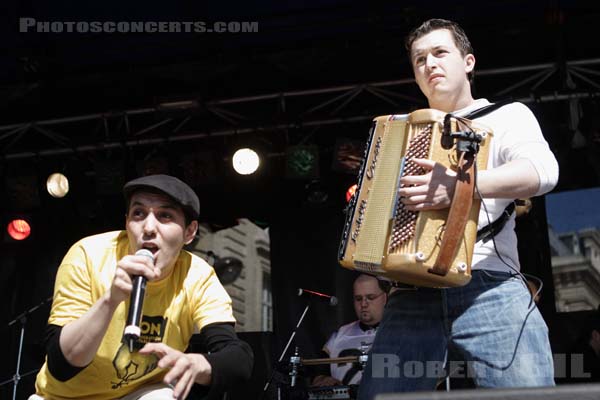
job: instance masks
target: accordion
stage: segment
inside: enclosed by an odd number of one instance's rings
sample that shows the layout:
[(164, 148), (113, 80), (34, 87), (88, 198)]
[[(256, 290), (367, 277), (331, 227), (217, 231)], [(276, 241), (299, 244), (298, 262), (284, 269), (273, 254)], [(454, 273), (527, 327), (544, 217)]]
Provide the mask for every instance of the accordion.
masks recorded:
[[(346, 209), (346, 219), (338, 256), (340, 264), (344, 267), (406, 284), (427, 287), (453, 287), (465, 285), (471, 278), (471, 265), (476, 237), (480, 200), (475, 199), (473, 194), (477, 170), (486, 169), (492, 134), (491, 130), (470, 120), (458, 117), (433, 109), (422, 109), (403, 115), (391, 115), (376, 117), (373, 122), (359, 174), (357, 188)], [(417, 163), (411, 162), (412, 158), (426, 158), (441, 164), (457, 172), (457, 183), (451, 205), (448, 209), (415, 212), (406, 209), (398, 195), (401, 177), (426, 173)]]

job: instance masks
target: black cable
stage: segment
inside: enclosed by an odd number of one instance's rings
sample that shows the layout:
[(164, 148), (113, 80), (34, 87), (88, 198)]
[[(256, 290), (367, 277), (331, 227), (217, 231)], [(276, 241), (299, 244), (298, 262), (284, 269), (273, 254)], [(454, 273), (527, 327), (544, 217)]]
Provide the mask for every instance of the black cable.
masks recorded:
[[(530, 291), (527, 285), (527, 279), (523, 273), (515, 268), (504, 260), (504, 259), (498, 251), (494, 234), (491, 238), (494, 250), (499, 260), (517, 275), (521, 278), (523, 284), (530, 294), (530, 302), (527, 308), (531, 308), (534, 302), (534, 298), (540, 293), (543, 286), (543, 283), (540, 278), (529, 274), (528, 275), (537, 280), (540, 285), (538, 291), (534, 294)], [(478, 171), (477, 170), (477, 165), (476, 162), (474, 166), (475, 172), (475, 190), (481, 200), (481, 205), (483, 206), (487, 221), (489, 226), (492, 222), (491, 221), (490, 214), (487, 209), (487, 207), (479, 190), (477, 182)]]
[[(495, 252), (500, 261), (521, 278), (523, 284), (530, 293), (530, 302), (527, 309), (531, 308), (534, 301), (535, 296), (539, 295), (543, 286), (541, 279), (533, 275), (528, 275), (535, 279), (539, 283), (539, 287), (535, 294), (532, 293), (526, 283), (527, 279), (524, 274), (505, 261), (498, 251), (495, 239), (495, 235), (491, 236), (494, 249)], [(481, 201), (487, 220), (489, 226), (492, 222), (487, 207), (479, 190), (477, 181), (478, 175), (477, 163), (474, 161), (474, 187)], [(468, 122), (472, 122), (465, 118), (454, 116), (459, 124), (461, 124), (463, 129), (465, 128), (472, 133), (475, 133)]]
[[(523, 321), (515, 346), (512, 357), (506, 366), (497, 366), (485, 360), (478, 359), (477, 361), (479, 361), (492, 368), (502, 370), (508, 369), (515, 359), (519, 343), (527, 321), (532, 311), (534, 311), (535, 307), (534, 297), (540, 293), (543, 286), (543, 283), (540, 278), (532, 275), (528, 275), (537, 280), (540, 286), (534, 295), (526, 284), (526, 279), (525, 275), (504, 260), (500, 254), (496, 246), (495, 237), (491, 237), (495, 253), (503, 264), (505, 264), (510, 270), (514, 271), (516, 275), (520, 277), (523, 284), (530, 294), (530, 302), (528, 306), (528, 311)], [(477, 184), (477, 166), (475, 162), (475, 183), (475, 189), (479, 197), (484, 208), (484, 211), (489, 225), (491, 222), (490, 215), (484, 202)], [(485, 273), (485, 269), (481, 271)]]

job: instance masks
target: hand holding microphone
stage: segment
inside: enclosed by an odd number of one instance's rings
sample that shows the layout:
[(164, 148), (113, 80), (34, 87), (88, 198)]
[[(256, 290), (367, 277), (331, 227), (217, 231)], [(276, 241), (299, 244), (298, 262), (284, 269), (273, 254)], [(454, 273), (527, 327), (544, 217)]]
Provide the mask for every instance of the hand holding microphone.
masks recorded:
[[(124, 338), (131, 352), (133, 351), (134, 345), (139, 339), (141, 334), (141, 321), (144, 297), (147, 278), (142, 275), (132, 276), (133, 286), (130, 297), (130, 302), (125, 330), (124, 331)], [(154, 257), (151, 251), (144, 249), (140, 249), (134, 254), (137, 256), (141, 256), (148, 257), (154, 264)]]

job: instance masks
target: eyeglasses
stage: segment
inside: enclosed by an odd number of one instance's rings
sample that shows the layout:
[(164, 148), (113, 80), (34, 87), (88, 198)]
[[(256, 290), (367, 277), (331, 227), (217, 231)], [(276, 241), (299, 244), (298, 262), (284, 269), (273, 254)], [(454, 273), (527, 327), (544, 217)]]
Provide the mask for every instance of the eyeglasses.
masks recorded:
[(370, 294), (363, 296), (360, 295), (354, 296), (354, 301), (360, 303), (364, 300), (368, 301), (366, 302), (371, 302), (375, 300), (385, 294), (385, 292), (382, 292), (378, 294)]

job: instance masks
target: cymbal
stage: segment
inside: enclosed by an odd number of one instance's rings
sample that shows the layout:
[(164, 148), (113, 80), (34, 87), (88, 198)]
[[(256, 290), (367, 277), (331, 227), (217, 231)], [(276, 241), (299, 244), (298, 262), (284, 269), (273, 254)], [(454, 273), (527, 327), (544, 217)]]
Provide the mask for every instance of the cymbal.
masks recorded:
[(347, 357), (327, 358), (306, 359), (300, 358), (300, 365), (321, 365), (325, 364), (346, 363), (351, 363), (358, 362), (358, 356), (345, 356)]

